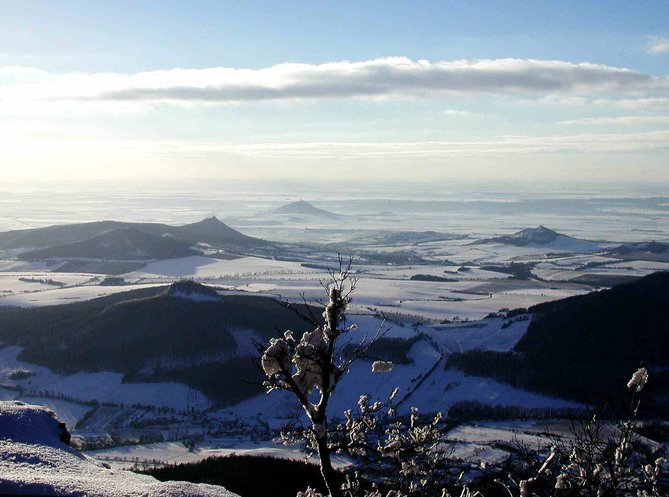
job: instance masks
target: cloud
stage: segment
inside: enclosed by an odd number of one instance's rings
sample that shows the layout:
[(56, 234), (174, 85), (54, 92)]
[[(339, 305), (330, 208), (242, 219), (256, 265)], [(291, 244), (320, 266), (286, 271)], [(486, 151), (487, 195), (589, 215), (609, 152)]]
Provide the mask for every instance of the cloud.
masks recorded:
[(649, 115), (645, 116), (624, 116), (608, 117), (586, 118), (582, 119), (562, 121), (557, 124), (568, 125), (626, 125), (649, 124), (669, 124), (669, 116), (655, 115), (656, 116)]
[(588, 101), (586, 98), (577, 96), (549, 95), (541, 98), (535, 102), (537, 103), (547, 105), (552, 105), (560, 107), (569, 106), (576, 106), (578, 107), (587, 105)]
[(644, 109), (648, 108), (652, 109), (663, 108), (669, 108), (669, 97), (647, 97), (643, 98), (632, 98), (610, 99), (596, 99), (593, 104), (600, 106), (609, 106), (627, 109)]
[(642, 93), (655, 90), (669, 90), (669, 78), (656, 77), (628, 69), (588, 63), (574, 63), (556, 60), (513, 59), (462, 60), (433, 62), (396, 57), (358, 62), (343, 61), (320, 64), (286, 63), (260, 69), (246, 69), (219, 67), (200, 69), (177, 69), (141, 72), (133, 74), (105, 73), (74, 73), (59, 75), (45, 75), (37, 81), (32, 74), (30, 80), (0, 86), (0, 100), (13, 100), (141, 102), (208, 103), (230, 103), (308, 99), (353, 98), (431, 97), (442, 95), (469, 95), (474, 94), (543, 96), (559, 94), (576, 95)]
[(459, 117), (470, 117), (477, 114), (473, 113), (473, 112), (455, 109), (450, 109), (443, 111), (443, 114), (448, 116)]
[(649, 36), (649, 42), (647, 46), (647, 52), (653, 54), (669, 53), (669, 39), (657, 36)]
[(47, 74), (43, 70), (27, 66), (14, 66), (8, 65), (0, 67), (0, 75), (25, 76), (35, 76)]
[(213, 155), (220, 154), (265, 159), (349, 160), (435, 159), (454, 157), (499, 156), (513, 154), (598, 153), (645, 152), (669, 149), (669, 130), (638, 133), (588, 133), (573, 135), (543, 136), (513, 135), (490, 138), (476, 138), (454, 141), (382, 142), (321, 142), (232, 144), (187, 142), (155, 143), (146, 146), (151, 152), (168, 156), (181, 155)]

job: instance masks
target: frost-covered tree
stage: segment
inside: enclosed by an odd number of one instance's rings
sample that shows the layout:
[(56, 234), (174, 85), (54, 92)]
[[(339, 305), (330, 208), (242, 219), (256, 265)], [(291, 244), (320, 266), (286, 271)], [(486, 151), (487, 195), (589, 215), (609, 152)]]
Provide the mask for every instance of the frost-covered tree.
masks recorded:
[(336, 387), (353, 362), (363, 354), (382, 334), (381, 330), (367, 342), (363, 339), (359, 340), (359, 345), (347, 353), (341, 345), (346, 342), (345, 337), (354, 332), (355, 326), (343, 326), (345, 314), (358, 279), (351, 275), (351, 259), (346, 264), (340, 256), (339, 270), (330, 272), (330, 280), (325, 287), (328, 299), (324, 306), (322, 325), (312, 316), (313, 329), (296, 338), (291, 331), (286, 331), (283, 337), (272, 339), (262, 355), (261, 366), (267, 377), (265, 385), (269, 393), (278, 389), (290, 391), (298, 400), (310, 423), (304, 434), (309, 446), (318, 453), (322, 476), (331, 496), (343, 496), (337, 474), (332, 465), (331, 455), (333, 450), (330, 444), (331, 428), (328, 416), (328, 405)]
[[(312, 316), (306, 316), (313, 325), (313, 329), (296, 338), (291, 331), (286, 331), (282, 337), (270, 340), (269, 346), (262, 352), (261, 365), (267, 377), (265, 385), (269, 393), (277, 389), (290, 391), (298, 400), (309, 421), (307, 428), (286, 431), (281, 435), (287, 443), (305, 441), (308, 449), (318, 453), (322, 476), (330, 496), (362, 497), (442, 495), (444, 482), (451, 476), (445, 463), (451, 450), (444, 440), (444, 431), (441, 413), (423, 420), (415, 407), (407, 416), (399, 417), (392, 403), (399, 391), (397, 387), (384, 401), (373, 401), (366, 395), (361, 396), (355, 409), (346, 410), (341, 418), (332, 420), (328, 412), (328, 405), (337, 385), (345, 375), (354, 361), (363, 357), (387, 330), (382, 325), (373, 336), (355, 336), (356, 325), (345, 326), (345, 314), (358, 281), (351, 273), (351, 260), (346, 263), (340, 258), (338, 271), (330, 273), (330, 281), (324, 285), (328, 300), (323, 303), (323, 321), (319, 322)], [(363, 471), (347, 475), (345, 482), (333, 469), (331, 457), (333, 453), (344, 453), (360, 460)], [(393, 362), (377, 360), (371, 364), (372, 372), (382, 374), (393, 370)], [(303, 496), (317, 496), (316, 492), (310, 489)]]

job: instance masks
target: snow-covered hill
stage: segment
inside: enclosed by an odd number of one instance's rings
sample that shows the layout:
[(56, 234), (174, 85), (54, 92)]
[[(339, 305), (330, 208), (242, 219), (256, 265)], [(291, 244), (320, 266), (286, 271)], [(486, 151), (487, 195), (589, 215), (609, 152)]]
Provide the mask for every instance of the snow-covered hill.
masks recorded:
[(312, 204), (303, 200), (299, 200), (282, 206), (274, 210), (273, 213), (277, 214), (296, 215), (303, 215), (320, 218), (331, 219), (339, 219), (341, 216), (332, 212), (316, 207)]
[(510, 245), (521, 247), (537, 247), (548, 248), (556, 251), (579, 252), (591, 252), (599, 250), (603, 247), (600, 244), (587, 240), (580, 239), (565, 235), (541, 225), (535, 228), (527, 228), (512, 234), (479, 240), (474, 244), (487, 244), (494, 243)]
[(0, 494), (37, 495), (80, 495), (106, 497), (144, 496), (179, 497), (232, 497), (236, 495), (219, 486), (178, 482), (160, 482), (153, 477), (122, 470), (113, 470), (105, 465), (90, 459), (68, 445), (69, 435), (54, 413), (46, 408), (17, 402), (0, 402)]

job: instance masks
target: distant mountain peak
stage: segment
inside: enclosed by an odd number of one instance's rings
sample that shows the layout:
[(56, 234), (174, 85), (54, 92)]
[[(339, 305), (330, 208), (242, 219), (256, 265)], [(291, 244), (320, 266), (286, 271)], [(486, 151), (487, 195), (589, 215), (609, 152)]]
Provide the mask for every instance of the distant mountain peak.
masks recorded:
[(261, 245), (266, 242), (243, 234), (227, 225), (214, 215), (197, 222), (173, 228), (170, 232), (178, 237), (191, 238), (195, 238), (199, 241), (216, 245), (227, 244), (240, 247), (247, 247)]
[(342, 217), (337, 214), (317, 207), (301, 198), (300, 200), (291, 202), (276, 209), (274, 212), (281, 214), (295, 214), (306, 215), (315, 217), (335, 219)]
[(526, 243), (532, 243), (543, 244), (550, 243), (556, 240), (558, 236), (562, 236), (561, 234), (540, 224), (537, 228), (526, 228), (514, 234), (510, 235), (510, 237), (516, 238)]
[(214, 215), (203, 219), (197, 222), (191, 224), (186, 226), (207, 226), (211, 227), (222, 226), (228, 226)]

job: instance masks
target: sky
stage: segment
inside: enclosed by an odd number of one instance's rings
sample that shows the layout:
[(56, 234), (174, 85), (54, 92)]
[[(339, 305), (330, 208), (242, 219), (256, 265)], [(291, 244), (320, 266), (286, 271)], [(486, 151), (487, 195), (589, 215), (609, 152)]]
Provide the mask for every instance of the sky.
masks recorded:
[(669, 183), (669, 1), (506, 1), (335, 1), (60, 1), (0, 0), (0, 178), (5, 181), (217, 178), (251, 180), (289, 179), (391, 181), (418, 180), (588, 181)]

